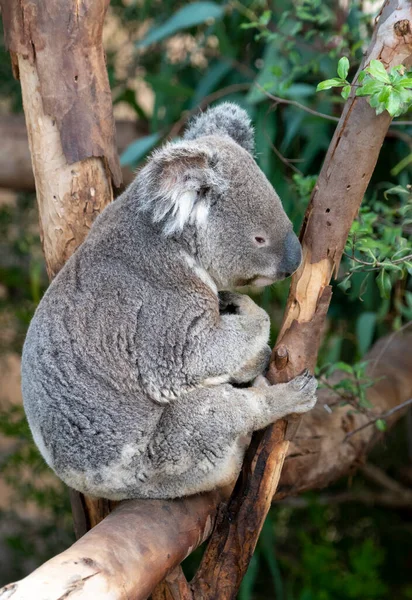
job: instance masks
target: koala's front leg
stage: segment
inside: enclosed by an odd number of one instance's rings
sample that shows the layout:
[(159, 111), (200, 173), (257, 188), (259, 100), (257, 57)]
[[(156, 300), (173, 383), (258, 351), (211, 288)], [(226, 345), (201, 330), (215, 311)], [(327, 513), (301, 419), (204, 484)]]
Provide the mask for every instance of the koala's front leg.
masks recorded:
[(219, 326), (210, 332), (206, 339), (202, 341), (204, 348), (202, 355), (202, 362), (204, 370), (207, 375), (202, 382), (207, 385), (214, 382), (217, 378), (234, 383), (251, 382), (256, 376), (264, 372), (268, 366), (271, 353), (268, 343), (270, 324), (269, 315), (246, 295), (229, 292), (219, 293), (220, 305), (220, 321)]

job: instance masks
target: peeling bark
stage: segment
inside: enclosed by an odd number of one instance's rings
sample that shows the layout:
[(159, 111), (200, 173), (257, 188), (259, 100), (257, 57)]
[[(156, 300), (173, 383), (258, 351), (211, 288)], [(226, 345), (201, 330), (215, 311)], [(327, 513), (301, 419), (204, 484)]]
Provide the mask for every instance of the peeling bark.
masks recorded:
[(122, 180), (115, 142), (115, 134), (111, 96), (102, 43), (102, 31), (109, 0), (74, 0), (63, 2), (56, 0), (2, 0), (1, 4), (5, 30), (6, 47), (21, 59), (14, 62), (20, 72), (22, 59), (35, 67), (38, 79), (36, 83), (42, 101), (44, 114), (54, 120), (60, 134), (62, 150), (69, 165), (94, 157), (101, 157), (108, 166), (115, 186), (119, 186)]

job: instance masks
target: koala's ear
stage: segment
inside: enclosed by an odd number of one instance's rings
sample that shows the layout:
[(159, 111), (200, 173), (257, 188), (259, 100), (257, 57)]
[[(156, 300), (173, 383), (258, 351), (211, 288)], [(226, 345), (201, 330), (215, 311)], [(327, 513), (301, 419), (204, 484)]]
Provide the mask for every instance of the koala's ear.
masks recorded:
[(229, 136), (252, 155), (254, 151), (254, 130), (247, 112), (234, 103), (225, 102), (215, 107), (209, 109), (205, 112), (192, 119), (187, 130), (184, 135), (184, 139), (191, 140), (207, 135), (225, 135)]
[(192, 223), (198, 226), (204, 225), (207, 219), (211, 198), (223, 193), (226, 188), (226, 183), (217, 170), (218, 158), (212, 150), (200, 149), (190, 142), (169, 143), (153, 153), (148, 163), (139, 174), (140, 200), (141, 209), (151, 213), (153, 222), (163, 222), (163, 230), (166, 235), (181, 232), (186, 224)]

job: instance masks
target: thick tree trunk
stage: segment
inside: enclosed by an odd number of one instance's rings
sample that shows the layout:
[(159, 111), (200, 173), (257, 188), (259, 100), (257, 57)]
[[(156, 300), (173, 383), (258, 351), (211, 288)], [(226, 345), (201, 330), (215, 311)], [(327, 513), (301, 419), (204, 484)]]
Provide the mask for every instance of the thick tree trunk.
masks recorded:
[[(123, 502), (110, 515), (67, 550), (49, 561), (20, 582), (6, 586), (0, 592), (0, 600), (31, 600), (38, 597), (47, 600), (61, 600), (76, 590), (76, 600), (144, 600), (161, 580), (168, 575), (167, 581), (156, 588), (156, 600), (191, 600), (192, 592), (181, 572), (174, 568), (211, 533), (220, 496), (215, 492), (174, 501), (148, 501), (138, 500)], [(383, 437), (374, 426), (365, 428), (345, 442), (345, 434), (365, 424), (366, 418), (362, 413), (350, 413), (350, 407), (339, 407), (331, 414), (322, 407), (333, 400), (328, 390), (322, 390), (318, 404), (312, 412), (304, 416), (298, 437), (290, 448), (281, 477), (279, 490), (282, 495), (321, 486), (360, 465), (368, 448)], [(378, 415), (412, 397), (412, 355), (410, 351), (412, 335), (382, 339), (367, 357), (371, 359), (370, 374), (375, 367), (380, 379), (368, 391), (367, 397), (374, 405)], [(392, 425), (404, 412), (398, 410), (389, 421)]]
[[(86, 236), (95, 218), (113, 198), (112, 181), (118, 187), (121, 182), (121, 172), (117, 154), (110, 88), (107, 75), (102, 40), (103, 23), (109, 0), (90, 0), (61, 2), (57, 0), (0, 0), (7, 47), (10, 51), (14, 70), (21, 82), (23, 102), (38, 203), (42, 243), (49, 277), (53, 278)], [(72, 492), (76, 532), (80, 534), (103, 518), (109, 509), (108, 503), (82, 497)]]

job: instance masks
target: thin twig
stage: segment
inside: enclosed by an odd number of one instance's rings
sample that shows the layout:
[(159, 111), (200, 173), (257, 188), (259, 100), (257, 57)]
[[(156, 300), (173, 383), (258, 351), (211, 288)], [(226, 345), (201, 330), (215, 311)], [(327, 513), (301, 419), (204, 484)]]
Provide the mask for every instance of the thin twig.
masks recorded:
[[(386, 264), (379, 261), (373, 262), (369, 262), (358, 258), (353, 255), (350, 255), (344, 252), (344, 256), (355, 262), (363, 265), (370, 268), (374, 269), (387, 266)], [(394, 260), (389, 263), (395, 265), (403, 263), (403, 262), (412, 260), (412, 254), (411, 254), (404, 257)]]
[(294, 100), (291, 100), (275, 96), (266, 91), (261, 85), (255, 82), (254, 85), (268, 98), (274, 101), (277, 105), (282, 104), (295, 106), (300, 109), (312, 115), (328, 120), (338, 122), (339, 118), (334, 116), (319, 112), (304, 105)]
[(375, 417), (368, 422), (348, 433), (345, 437), (343, 441), (345, 442), (354, 435), (366, 428), (374, 424), (379, 420), (384, 420), (393, 414), (402, 409), (408, 406), (412, 405), (412, 397), (404, 402), (389, 410)]
[[(263, 131), (266, 139), (271, 147), (276, 156), (280, 159), (283, 164), (293, 170), (296, 174), (303, 175), (302, 171), (301, 171), (293, 164), (291, 160), (285, 157), (281, 153), (270, 138), (266, 130), (266, 127), (264, 127)], [(264, 124), (266, 124), (267, 115), (277, 107), (274, 106), (269, 109), (265, 116)]]

